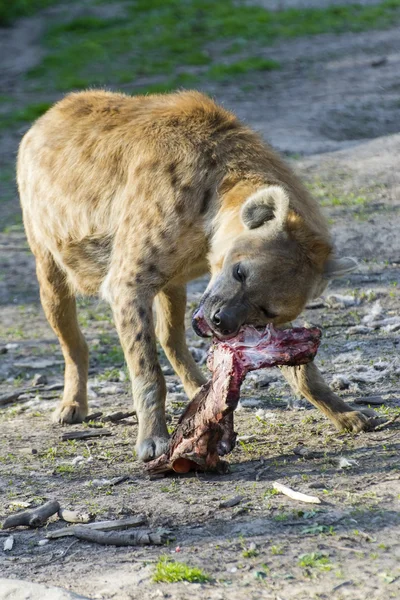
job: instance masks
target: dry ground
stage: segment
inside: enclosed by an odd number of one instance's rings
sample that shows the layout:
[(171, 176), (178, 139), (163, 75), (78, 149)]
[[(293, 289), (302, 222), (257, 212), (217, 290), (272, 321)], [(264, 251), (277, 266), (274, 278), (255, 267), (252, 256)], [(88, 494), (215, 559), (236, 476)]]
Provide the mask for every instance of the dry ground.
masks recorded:
[[(186, 598), (299, 600), (318, 599), (383, 600), (400, 597), (400, 502), (399, 423), (379, 432), (357, 435), (339, 434), (315, 409), (293, 402), (276, 369), (248, 376), (235, 426), (243, 439), (229, 458), (232, 472), (226, 476), (200, 475), (149, 481), (133, 454), (136, 426), (134, 417), (108, 427), (113, 435), (88, 442), (61, 442), (61, 433), (84, 426), (57, 427), (49, 419), (61, 392), (47, 389), (62, 380), (61, 352), (40, 308), (33, 261), (20, 228), (9, 228), (0, 235), (0, 345), (8, 351), (0, 356), (0, 396), (18, 387), (29, 387), (34, 373), (45, 373), (49, 383), (16, 403), (0, 409), (0, 517), (16, 509), (12, 502), (57, 498), (65, 507), (86, 509), (101, 519), (146, 513), (152, 526), (170, 528), (176, 539), (168, 548), (106, 548), (78, 541), (70, 550), (71, 538), (39, 546), (45, 531), (16, 531), (14, 550), (0, 553), (0, 574), (65, 587), (94, 599)], [(221, 101), (234, 110), (286, 154), (322, 202), (333, 229), (338, 251), (360, 258), (360, 270), (346, 279), (334, 282), (326, 295), (336, 293), (352, 297), (349, 307), (331, 307), (325, 298), (320, 307), (306, 310), (304, 319), (323, 328), (324, 338), (317, 360), (329, 381), (338, 386), (337, 374), (346, 379), (338, 393), (351, 404), (360, 396), (381, 395), (385, 403), (376, 410), (388, 418), (400, 412), (399, 329), (385, 325), (365, 333), (353, 328), (380, 303), (384, 319), (399, 315), (398, 283), (400, 278), (399, 205), (400, 102), (398, 29), (382, 32), (321, 36), (278, 44), (267, 52), (284, 66), (279, 72), (246, 76), (246, 91), (232, 83), (207, 88)], [(90, 409), (106, 414), (132, 407), (122, 355), (108, 307), (94, 300), (80, 299), (80, 321), (91, 348), (90, 381)], [(13, 85), (40, 56), (40, 23), (36, 17), (24, 20), (6, 35), (15, 43), (2, 48), (4, 86)], [(204, 570), (212, 579), (209, 584), (151, 582), (155, 564), (161, 553)], [(168, 384), (167, 410), (172, 424), (187, 400), (160, 351)], [(276, 480), (322, 498), (322, 505), (311, 507), (272, 493), (272, 482)], [(17, 148), (19, 133), (6, 134), (0, 147), (0, 156), (6, 163)], [(188, 336), (197, 360), (202, 361), (208, 343), (196, 338), (188, 324)], [(195, 281), (189, 288), (188, 317), (200, 296), (206, 281)], [(0, 204), (0, 219), (19, 213), (16, 198)], [(292, 452), (301, 444), (317, 453), (307, 460)], [(220, 502), (238, 496), (241, 502), (230, 508), (220, 508)], [(117, 486), (110, 485), (111, 478), (124, 475), (129, 477)], [(25, 59), (15, 59), (15, 47), (25, 51)], [(350, 461), (350, 467), (339, 468), (342, 456)]]

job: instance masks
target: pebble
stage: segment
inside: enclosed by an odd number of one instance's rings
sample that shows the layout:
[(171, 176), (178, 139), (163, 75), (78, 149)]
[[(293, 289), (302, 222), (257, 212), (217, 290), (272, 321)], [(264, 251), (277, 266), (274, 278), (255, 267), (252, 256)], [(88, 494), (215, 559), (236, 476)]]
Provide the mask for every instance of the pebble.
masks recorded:
[(356, 404), (367, 405), (380, 405), (385, 404), (386, 401), (380, 396), (365, 396), (363, 397), (359, 397), (354, 400), (355, 405)]
[(220, 502), (219, 507), (220, 508), (229, 508), (233, 507), (237, 505), (243, 500), (244, 496), (236, 496), (224, 501)]
[(170, 365), (166, 365), (162, 366), (162, 373), (167, 376), (172, 375), (174, 375), (174, 371)]
[(361, 325), (357, 325), (351, 327), (347, 329), (345, 333), (349, 335), (359, 334), (364, 335), (372, 332), (372, 328), (365, 326)]
[(33, 378), (32, 380), (32, 384), (33, 386), (37, 386), (42, 384), (46, 385), (48, 383), (48, 379), (46, 375), (44, 374), (36, 373)]
[(274, 374), (267, 374), (258, 379), (255, 384), (257, 388), (265, 388), (269, 386), (272, 383), (278, 380), (278, 375)]
[(189, 347), (189, 350), (197, 364), (202, 365), (206, 362), (207, 358), (207, 352), (203, 351), (202, 349), (193, 347)]
[(11, 350), (15, 350), (19, 348), (19, 344), (17, 343), (7, 343), (5, 346), (5, 347), (7, 351)]
[(332, 388), (338, 390), (344, 390), (349, 388), (350, 386), (350, 382), (345, 376), (341, 375), (337, 375), (332, 379), (331, 386)]
[(337, 307), (344, 308), (354, 306), (360, 302), (354, 296), (350, 295), (330, 294), (326, 300), (329, 306), (333, 308)]
[(263, 403), (263, 401), (259, 399), (253, 398), (241, 398), (240, 403), (242, 408), (255, 408), (260, 407)]

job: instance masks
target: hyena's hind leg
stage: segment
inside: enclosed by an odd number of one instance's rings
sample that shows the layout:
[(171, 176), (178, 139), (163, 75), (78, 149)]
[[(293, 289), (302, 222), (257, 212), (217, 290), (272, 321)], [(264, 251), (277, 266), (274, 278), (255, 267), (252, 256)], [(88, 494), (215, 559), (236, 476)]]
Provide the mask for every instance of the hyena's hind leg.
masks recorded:
[(54, 421), (62, 423), (74, 423), (81, 422), (86, 416), (88, 411), (87, 398), (88, 356), (88, 348), (85, 340), (79, 328), (77, 319), (75, 298), (71, 293), (64, 274), (57, 265), (49, 252), (32, 248), (36, 258), (36, 267), (40, 290), (41, 302), (48, 321), (59, 339), (65, 362), (65, 378), (63, 399), (54, 414)]
[(204, 384), (206, 380), (199, 368), (196, 364), (186, 344), (185, 327), (186, 289), (184, 285), (171, 285), (164, 288), (156, 297), (155, 302), (157, 318), (156, 327), (156, 333), (159, 340), (169, 361), (180, 379), (189, 398), (193, 397), (200, 386)]

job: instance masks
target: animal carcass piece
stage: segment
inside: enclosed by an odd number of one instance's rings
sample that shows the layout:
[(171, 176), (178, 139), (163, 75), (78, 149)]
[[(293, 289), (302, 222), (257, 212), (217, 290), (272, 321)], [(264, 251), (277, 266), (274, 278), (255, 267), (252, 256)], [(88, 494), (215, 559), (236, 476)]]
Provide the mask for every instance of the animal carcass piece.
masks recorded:
[(250, 371), (273, 366), (295, 366), (309, 362), (314, 358), (320, 342), (321, 332), (316, 328), (295, 328), (283, 330), (275, 330), (271, 325), (261, 330), (247, 325), (236, 336), (228, 340), (214, 340), (209, 353), (207, 364), (212, 374), (211, 380), (204, 384), (185, 410), (171, 438), (168, 452), (147, 464), (144, 469), (151, 475), (171, 471), (182, 473), (192, 470), (223, 470), (224, 464), (220, 457), (230, 452), (235, 445), (236, 435), (233, 429), (233, 412), (237, 406), (240, 395), (240, 387), (246, 375)]

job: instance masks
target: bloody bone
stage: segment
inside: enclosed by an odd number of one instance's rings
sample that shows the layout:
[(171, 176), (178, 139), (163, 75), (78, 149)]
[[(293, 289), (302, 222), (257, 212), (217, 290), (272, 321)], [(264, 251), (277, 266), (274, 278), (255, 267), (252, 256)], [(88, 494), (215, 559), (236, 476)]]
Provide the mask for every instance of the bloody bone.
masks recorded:
[(210, 350), (207, 363), (213, 378), (203, 385), (190, 403), (181, 417), (177, 427), (171, 438), (168, 452), (147, 464), (144, 470), (153, 475), (173, 470), (179, 473), (184, 473), (190, 470), (219, 470), (223, 465), (220, 456), (226, 454), (232, 450), (235, 444), (236, 435), (233, 430), (233, 413), (238, 403), (240, 395), (240, 387), (246, 375), (250, 371), (262, 368), (285, 365), (290, 366), (305, 364), (313, 359), (318, 349), (321, 333), (318, 328), (296, 328), (284, 330), (277, 330), (270, 326), (261, 331), (249, 326), (242, 329), (236, 337), (223, 341), (215, 340)]

